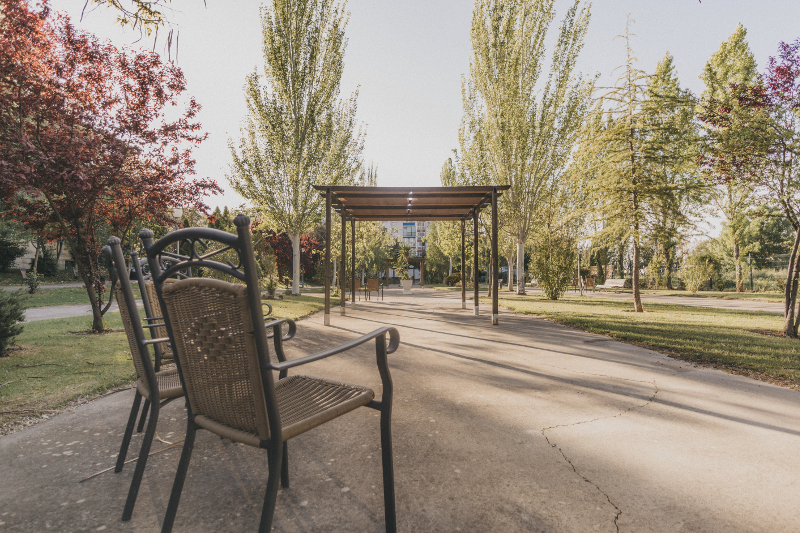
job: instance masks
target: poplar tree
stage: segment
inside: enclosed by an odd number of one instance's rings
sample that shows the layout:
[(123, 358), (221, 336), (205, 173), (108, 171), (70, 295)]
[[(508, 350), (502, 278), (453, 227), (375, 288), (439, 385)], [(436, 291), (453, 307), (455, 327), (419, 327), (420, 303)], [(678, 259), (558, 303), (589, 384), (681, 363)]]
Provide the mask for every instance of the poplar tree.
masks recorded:
[[(733, 33), (709, 59), (700, 78), (706, 84), (706, 89), (701, 96), (699, 111), (700, 118), (704, 125), (706, 146), (704, 156), (705, 161), (709, 162), (714, 159), (714, 153), (726, 153), (736, 149), (737, 136), (720, 135), (720, 128), (711, 121), (705, 120), (717, 107), (735, 108), (739, 106), (735, 88), (754, 84), (758, 76), (756, 62), (747, 42), (745, 29), (740, 23)], [(714, 202), (725, 218), (730, 231), (736, 275), (736, 287), (738, 292), (744, 291), (740, 254), (740, 248), (742, 233), (747, 223), (745, 212), (751, 203), (754, 187), (745, 180), (740, 180), (728, 170), (708, 162), (704, 167), (710, 179), (718, 184), (714, 198)]]
[(286, 232), (291, 239), (293, 251), (292, 294), (299, 294), (300, 266), (300, 236), (315, 226), (324, 217), (324, 199), (311, 185), (339, 185), (352, 183), (361, 167), (364, 133), (355, 123), (357, 92), (347, 99), (340, 99), (339, 95), (346, 41), (344, 32), (348, 19), (341, 3), (324, 0), (273, 0), (272, 7), (261, 9), (264, 61), (264, 86), (255, 71), (247, 77), (244, 89), (248, 110), (238, 147), (229, 141), (232, 161), (228, 178), (235, 191), (253, 203), (268, 228)]
[[(470, 65), (470, 79), (461, 84), (465, 112), (460, 133), (463, 168), (459, 175), (464, 184), (495, 184), (512, 186), (501, 197), (504, 222), (517, 243), (517, 271), (523, 273), (525, 243), (550, 188), (548, 184), (565, 172), (590, 103), (591, 82), (575, 73), (577, 57), (582, 48), (590, 17), (589, 6), (574, 0), (561, 25), (547, 76), (543, 76), (546, 50), (545, 40), (548, 29), (555, 15), (554, 0), (477, 0), (473, 13), (471, 32), (473, 54)], [(518, 276), (517, 292), (525, 293), (524, 276)]]

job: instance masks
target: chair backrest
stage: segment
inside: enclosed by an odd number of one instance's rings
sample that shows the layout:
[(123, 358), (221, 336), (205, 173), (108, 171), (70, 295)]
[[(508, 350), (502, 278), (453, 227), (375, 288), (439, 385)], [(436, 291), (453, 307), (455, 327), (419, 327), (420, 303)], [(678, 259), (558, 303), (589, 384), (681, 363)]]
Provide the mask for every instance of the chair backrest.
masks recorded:
[(372, 278), (367, 280), (367, 285), (368, 289), (370, 292), (374, 291), (378, 291), (379, 287), (379, 284), (377, 279)]
[(167, 285), (163, 289), (163, 297), (172, 329), (185, 387), (194, 414), (203, 416), (226, 426), (259, 436), (260, 440), (269, 439), (269, 426), (266, 413), (266, 405), (257, 350), (251, 334), (254, 329), (247, 296), (247, 286), (214, 279), (192, 278)]
[[(187, 397), (187, 407), (190, 417), (201, 415), (219, 424), (249, 433), (255, 433), (263, 441), (271, 434), (280, 436), (281, 429), (259, 287), (250, 231), (250, 218), (240, 214), (233, 220), (237, 230), (236, 235), (212, 228), (187, 228), (174, 231), (154, 243), (152, 231), (143, 230), (140, 235), (147, 257), (155, 290)], [(174, 273), (200, 267), (216, 270), (235, 279), (239, 284), (203, 278), (188, 278), (165, 286), (166, 280)], [(238, 263), (217, 261), (218, 255), (229, 250), (236, 252)], [(181, 255), (173, 251), (177, 242), (181, 242), (188, 255)], [(210, 243), (217, 243), (218, 247), (212, 248)]]
[(113, 267), (109, 268), (112, 284), (115, 289), (121, 317), (127, 336), (132, 359), (139, 379), (146, 389), (147, 397), (157, 402), (158, 387), (155, 372), (148, 348), (145, 342), (146, 338), (136, 303), (126, 264), (122, 252), (120, 239), (113, 236), (108, 239), (108, 245), (103, 248), (104, 255), (113, 263)]
[(355, 282), (355, 290), (358, 291), (361, 289), (361, 283), (359, 279), (356, 279)]
[[(154, 285), (150, 278), (150, 274), (145, 272), (143, 267), (147, 264), (147, 258), (141, 259), (137, 252), (133, 251), (130, 256), (139, 287), (142, 301), (142, 305), (149, 323), (163, 322), (163, 318)], [(160, 362), (163, 357), (171, 358), (172, 354), (168, 342), (154, 344), (157, 362), (156, 371), (160, 365)], [(168, 334), (165, 326), (158, 326), (160, 327), (150, 328), (151, 338), (167, 338)]]

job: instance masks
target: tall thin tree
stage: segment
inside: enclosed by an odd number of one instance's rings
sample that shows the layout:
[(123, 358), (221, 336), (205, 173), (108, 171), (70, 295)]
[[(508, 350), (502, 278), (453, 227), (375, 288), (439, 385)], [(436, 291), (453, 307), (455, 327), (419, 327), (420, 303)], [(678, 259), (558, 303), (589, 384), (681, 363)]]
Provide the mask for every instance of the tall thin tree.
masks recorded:
[[(468, 183), (494, 183), (512, 186), (502, 197), (502, 209), (508, 230), (517, 241), (517, 271), (523, 273), (525, 243), (550, 188), (547, 184), (565, 172), (590, 102), (592, 82), (576, 74), (576, 62), (583, 45), (590, 17), (589, 6), (575, 0), (562, 21), (546, 79), (542, 75), (545, 65), (547, 31), (555, 15), (554, 0), (477, 0), (473, 13), (471, 35), (473, 51), (470, 68), (470, 80), (463, 83), (464, 116), (460, 136), (464, 170), (461, 174)], [(525, 293), (524, 276), (518, 276), (517, 292)]]
[(238, 148), (229, 140), (232, 161), (228, 178), (235, 190), (253, 203), (267, 226), (288, 233), (293, 245), (292, 294), (299, 294), (300, 266), (300, 236), (320, 222), (325, 204), (312, 186), (352, 183), (361, 167), (364, 135), (355, 120), (357, 92), (347, 99), (340, 100), (339, 95), (346, 41), (344, 33), (347, 19), (343, 4), (328, 0), (273, 0), (271, 7), (261, 8), (265, 87), (256, 71), (247, 77), (245, 91), (248, 111)]

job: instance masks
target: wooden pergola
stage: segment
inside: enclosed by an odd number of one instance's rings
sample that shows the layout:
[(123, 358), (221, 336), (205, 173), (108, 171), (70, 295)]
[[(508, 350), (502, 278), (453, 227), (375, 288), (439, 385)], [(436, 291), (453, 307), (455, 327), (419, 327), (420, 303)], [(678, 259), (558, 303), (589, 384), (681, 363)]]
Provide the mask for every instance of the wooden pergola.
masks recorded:
[(474, 315), (479, 315), (478, 258), (478, 217), (482, 209), (491, 206), (492, 212), (491, 221), (492, 325), (498, 324), (498, 198), (509, 186), (424, 187), (420, 188), (404, 187), (320, 186), (313, 186), (326, 198), (325, 298), (324, 325), (330, 325), (330, 297), (331, 213), (333, 209), (340, 213), (342, 222), (342, 236), (340, 270), (340, 277), (342, 285), (341, 314), (346, 315), (345, 293), (347, 238), (347, 222), (351, 221), (351, 262), (353, 266), (350, 279), (351, 301), (355, 300), (355, 221), (416, 221), (461, 220), (462, 309), (466, 309), (466, 282), (464, 278), (466, 222), (473, 220), (474, 250)]

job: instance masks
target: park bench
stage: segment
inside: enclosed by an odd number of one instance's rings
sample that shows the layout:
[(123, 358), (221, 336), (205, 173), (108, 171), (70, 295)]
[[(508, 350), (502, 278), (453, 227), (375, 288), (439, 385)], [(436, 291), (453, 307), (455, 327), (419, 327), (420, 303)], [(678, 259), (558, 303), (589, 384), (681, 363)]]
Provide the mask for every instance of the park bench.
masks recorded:
[(19, 270), (21, 277), (21, 285), (25, 285), (27, 281), (27, 271), (24, 269), (19, 269)]
[(620, 289), (624, 288), (625, 281), (624, 277), (620, 279), (607, 279), (604, 284), (594, 287), (598, 290), (609, 290), (613, 289), (615, 293)]

